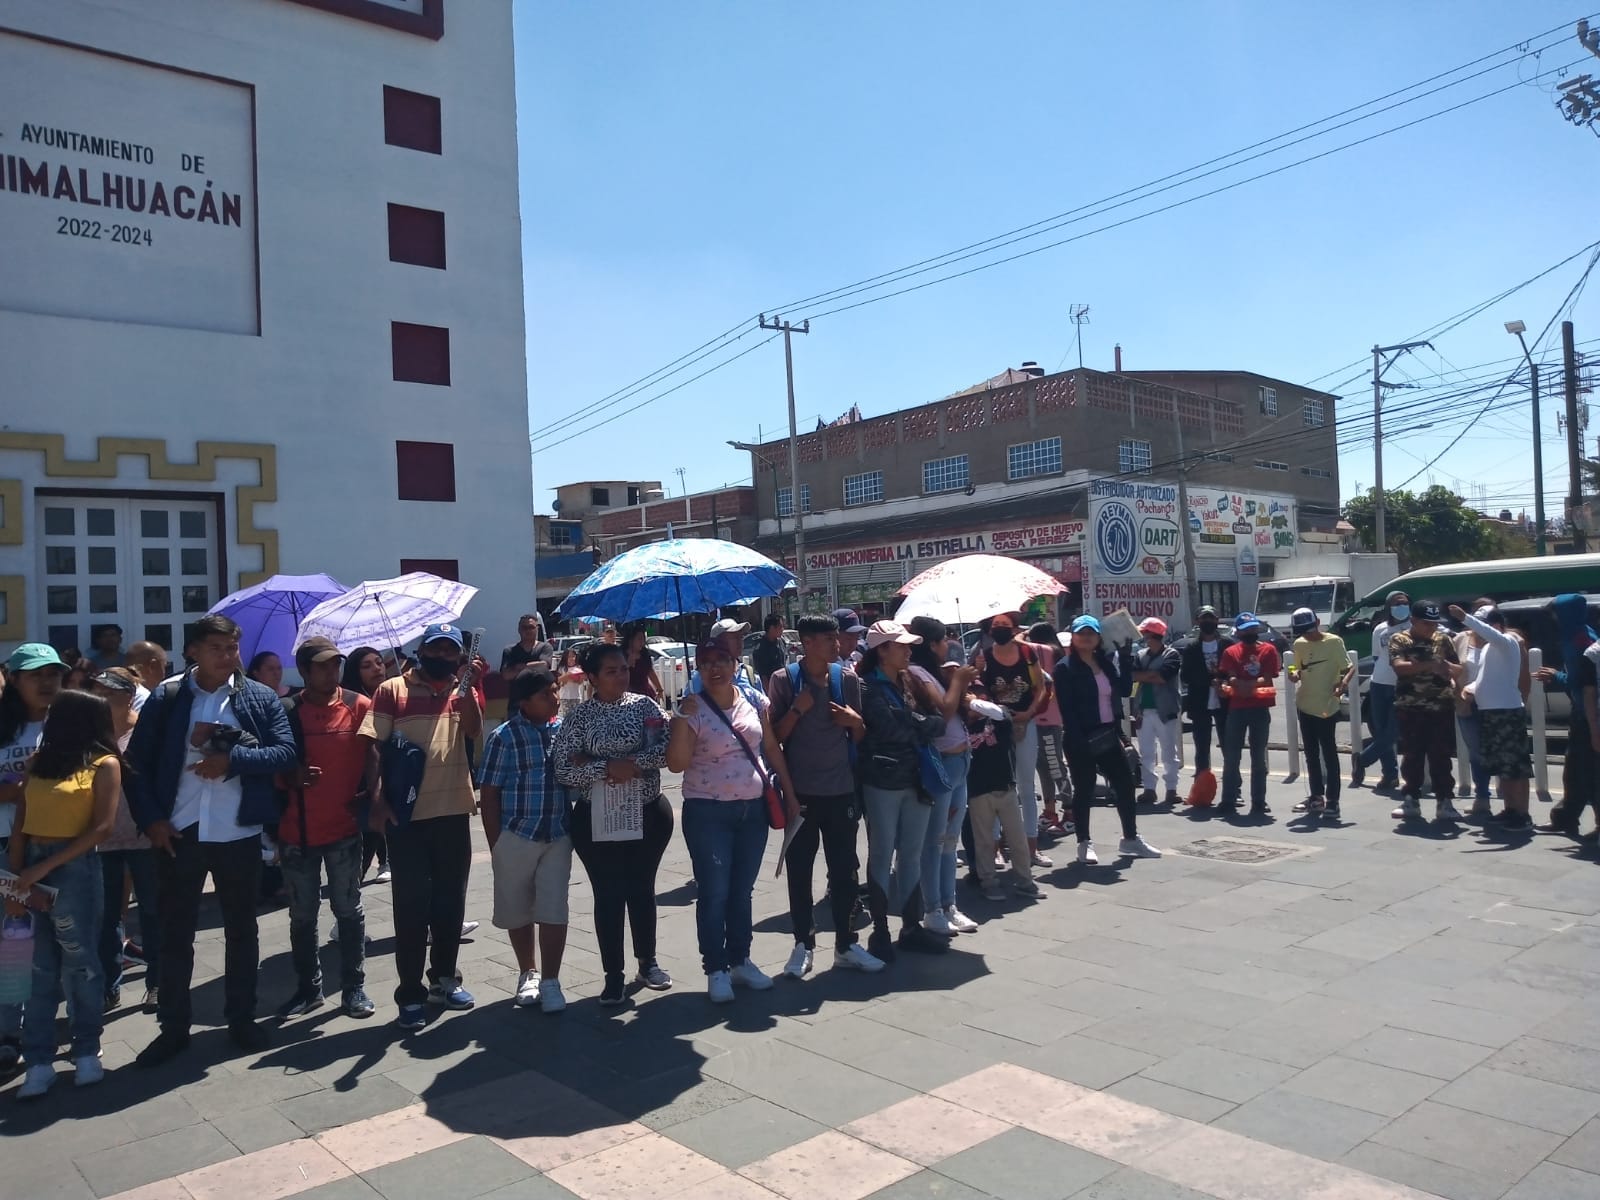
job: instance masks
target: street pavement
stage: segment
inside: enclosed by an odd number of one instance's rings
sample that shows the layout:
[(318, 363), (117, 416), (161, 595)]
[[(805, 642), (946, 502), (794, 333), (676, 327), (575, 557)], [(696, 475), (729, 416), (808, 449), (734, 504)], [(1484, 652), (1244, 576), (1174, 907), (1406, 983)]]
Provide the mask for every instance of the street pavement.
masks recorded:
[[(108, 1018), (104, 1084), (78, 1093), (66, 1073), (46, 1099), (27, 1107), (0, 1091), (0, 1196), (8, 1200), (259, 1200), (653, 1198), (681, 1195), (802, 1200), (878, 1197), (1128, 1200), (1449, 1197), (1453, 1200), (1591, 1200), (1600, 1195), (1600, 883), (1595, 852), (1559, 836), (1512, 838), (1476, 827), (1398, 826), (1386, 795), (1349, 791), (1339, 827), (1291, 818), (1300, 787), (1273, 780), (1271, 822), (1149, 810), (1140, 831), (1168, 853), (1159, 861), (1116, 860), (1114, 813), (1094, 813), (1103, 865), (1080, 868), (1060, 844), (1041, 901), (990, 903), (963, 884), (961, 906), (984, 925), (939, 957), (906, 956), (876, 977), (833, 970), (825, 948), (816, 974), (718, 1008), (707, 1003), (694, 949), (693, 892), (681, 836), (661, 867), (661, 958), (678, 987), (602, 1011), (587, 882), (575, 865), (565, 1014), (513, 1009), (515, 967), (503, 934), (489, 927), (491, 877), (480, 833), (468, 912), (485, 923), (462, 953), (475, 1011), (438, 1015), (421, 1034), (395, 1030), (388, 889), (366, 888), (376, 1020), (356, 1023), (330, 1006), (275, 1030), (271, 1049), (235, 1058), (221, 1029), (200, 1030), (188, 1055), (154, 1072), (130, 1064), (155, 1031), (153, 1019), (127, 1007)], [(775, 973), (792, 947), (773, 834), (756, 899), (756, 961)], [(223, 941), (209, 896), (196, 963), (197, 1020), (220, 1022)], [(290, 993), (286, 915), (263, 914), (261, 1011), (270, 1012)], [(337, 950), (327, 948), (324, 968), (337, 980)]]

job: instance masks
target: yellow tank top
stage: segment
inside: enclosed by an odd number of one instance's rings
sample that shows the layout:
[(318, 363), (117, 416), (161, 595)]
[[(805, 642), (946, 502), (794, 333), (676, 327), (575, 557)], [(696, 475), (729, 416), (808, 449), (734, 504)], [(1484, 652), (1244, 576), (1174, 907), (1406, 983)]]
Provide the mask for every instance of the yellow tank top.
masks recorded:
[(105, 756), (66, 779), (55, 780), (30, 776), (26, 785), (23, 833), (30, 837), (53, 840), (70, 840), (80, 836), (91, 826), (93, 811), (93, 783), (98, 766), (110, 757)]

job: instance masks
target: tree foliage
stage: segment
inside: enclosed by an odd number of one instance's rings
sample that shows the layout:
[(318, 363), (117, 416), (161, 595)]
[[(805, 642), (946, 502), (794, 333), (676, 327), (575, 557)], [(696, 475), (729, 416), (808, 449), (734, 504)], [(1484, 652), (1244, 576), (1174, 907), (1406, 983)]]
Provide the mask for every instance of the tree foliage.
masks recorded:
[[(1477, 512), (1467, 507), (1461, 497), (1437, 484), (1418, 494), (1410, 491), (1386, 491), (1386, 548), (1397, 554), (1401, 573), (1437, 564), (1505, 556), (1498, 530), (1486, 525)], [(1375, 550), (1375, 488), (1347, 502), (1344, 516), (1355, 528), (1365, 550)]]

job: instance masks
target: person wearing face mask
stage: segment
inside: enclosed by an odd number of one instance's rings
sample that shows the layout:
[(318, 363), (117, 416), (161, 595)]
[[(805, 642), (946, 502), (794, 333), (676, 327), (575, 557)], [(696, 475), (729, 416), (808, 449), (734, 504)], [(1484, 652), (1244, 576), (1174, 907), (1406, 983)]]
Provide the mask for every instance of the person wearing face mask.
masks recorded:
[(465, 671), (470, 681), (483, 676), (488, 666), (480, 657), (465, 664), (463, 632), (454, 624), (435, 624), (424, 631), (415, 668), (378, 686), (360, 729), (360, 736), (384, 745), (395, 732), (422, 749), (427, 762), (410, 814), (396, 812), (381, 794), (373, 805), (372, 824), (387, 833), (395, 930), (397, 1025), (408, 1033), (426, 1026), (425, 1003), (454, 1010), (472, 1009), (475, 999), (464, 989), (458, 963), (471, 854), (470, 820), (477, 806), (465, 742), (483, 738), (483, 703), (475, 686), (462, 687), (458, 672)]
[(1023, 826), (1027, 847), (1007, 847), (1011, 854), (1029, 853), (1032, 867), (1049, 870), (1054, 863), (1038, 850), (1039, 811), (1037, 797), (1037, 769), (1038, 729), (1033, 721), (1051, 699), (1051, 687), (1040, 668), (1036, 651), (1025, 642), (1016, 640), (1019, 632), (1017, 614), (1000, 613), (979, 624), (992, 644), (974, 656), (973, 663), (978, 672), (976, 682), (992, 701), (1011, 711), (1018, 767), (1017, 787), (1023, 814)]
[(1403, 590), (1389, 592), (1386, 598), (1387, 619), (1375, 625), (1372, 637), (1374, 663), (1369, 688), (1369, 739), (1360, 756), (1354, 761), (1350, 785), (1357, 788), (1363, 784), (1365, 769), (1375, 762), (1381, 762), (1382, 772), (1377, 790), (1391, 790), (1399, 786), (1399, 771), (1396, 747), (1398, 730), (1395, 713), (1396, 688), (1399, 681), (1390, 659), (1390, 643), (1395, 634), (1410, 631), (1410, 598)]
[(1234, 638), (1219, 633), (1219, 617), (1216, 608), (1204, 605), (1198, 613), (1198, 635), (1180, 650), (1180, 676), (1184, 691), (1184, 709), (1192, 724), (1195, 750), (1195, 780), (1191, 793), (1191, 803), (1199, 801), (1209, 805), (1217, 790), (1216, 778), (1212, 768), (1212, 750), (1213, 730), (1220, 750), (1225, 733), (1228, 705), (1219, 688), (1218, 671), (1221, 654), (1236, 643)]
[(1233, 625), (1240, 641), (1219, 656), (1220, 687), (1230, 706), (1223, 749), (1224, 765), (1221, 808), (1226, 811), (1238, 809), (1242, 790), (1241, 759), (1248, 740), (1251, 763), (1251, 818), (1270, 816), (1266, 793), (1268, 771), (1267, 745), (1272, 707), (1276, 698), (1275, 681), (1282, 669), (1279, 654), (1270, 641), (1260, 641), (1262, 624), (1252, 612), (1239, 613)]

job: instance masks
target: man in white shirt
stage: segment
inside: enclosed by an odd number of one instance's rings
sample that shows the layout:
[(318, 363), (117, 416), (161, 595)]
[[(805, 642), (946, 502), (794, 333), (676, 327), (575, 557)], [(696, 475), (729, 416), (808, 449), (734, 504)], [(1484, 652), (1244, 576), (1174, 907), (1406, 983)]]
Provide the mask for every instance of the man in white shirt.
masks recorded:
[(1532, 775), (1531, 740), (1526, 722), (1523, 692), (1524, 650), (1520, 638), (1509, 630), (1499, 609), (1491, 605), (1470, 614), (1454, 604), (1447, 610), (1452, 618), (1483, 640), (1478, 670), (1473, 681), (1462, 689), (1463, 698), (1472, 700), (1477, 714), (1480, 755), (1487, 773), (1497, 777), (1505, 809), (1491, 818), (1508, 831), (1525, 832), (1532, 830), (1529, 814), (1529, 781)]
[(1395, 715), (1395, 701), (1398, 678), (1389, 658), (1389, 643), (1395, 633), (1410, 631), (1410, 599), (1405, 591), (1395, 590), (1386, 597), (1386, 619), (1375, 625), (1372, 636), (1372, 648), (1375, 659), (1369, 687), (1370, 724), (1368, 741), (1360, 757), (1352, 764), (1351, 787), (1362, 786), (1365, 768), (1380, 761), (1383, 773), (1376, 787), (1380, 790), (1398, 788), (1400, 780), (1396, 750), (1398, 727)]

